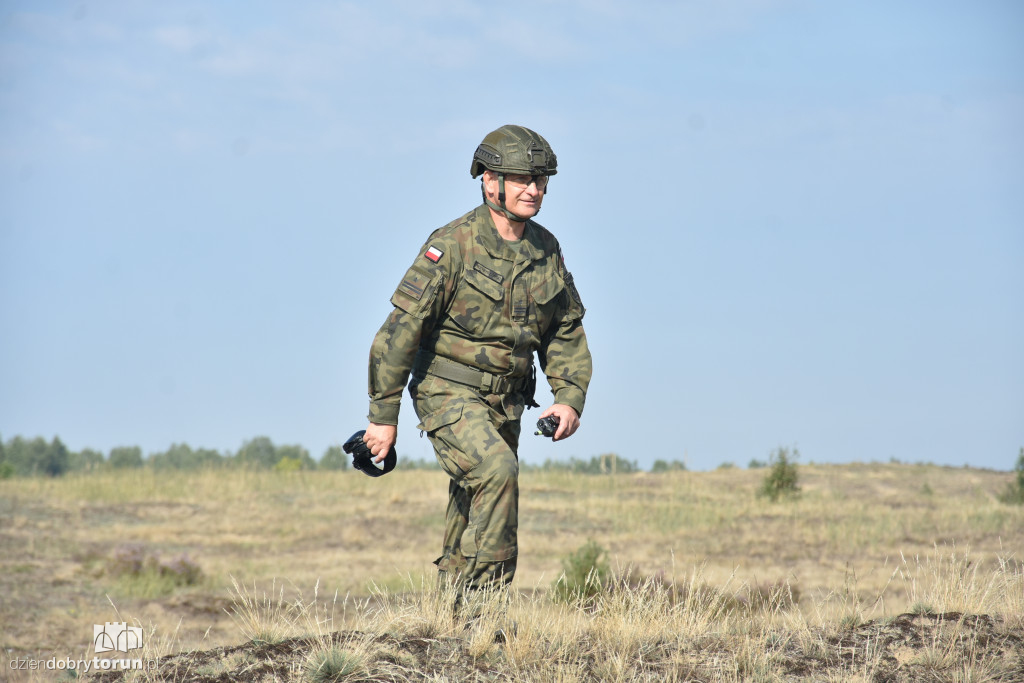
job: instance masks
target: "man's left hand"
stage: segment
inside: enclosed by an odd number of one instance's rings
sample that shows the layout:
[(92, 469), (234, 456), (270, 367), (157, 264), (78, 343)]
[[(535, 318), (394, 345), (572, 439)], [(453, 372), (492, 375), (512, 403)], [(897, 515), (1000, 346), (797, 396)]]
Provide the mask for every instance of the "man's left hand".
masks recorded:
[(544, 418), (553, 415), (559, 418), (559, 425), (553, 437), (553, 441), (558, 441), (569, 437), (576, 432), (580, 424), (579, 416), (573, 407), (563, 404), (554, 404), (542, 413), (538, 418)]

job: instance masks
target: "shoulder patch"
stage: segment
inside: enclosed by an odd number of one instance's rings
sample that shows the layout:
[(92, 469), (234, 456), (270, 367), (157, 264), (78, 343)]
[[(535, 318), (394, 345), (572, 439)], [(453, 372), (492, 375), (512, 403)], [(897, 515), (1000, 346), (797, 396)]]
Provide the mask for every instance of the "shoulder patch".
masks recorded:
[(404, 294), (408, 297), (414, 300), (419, 301), (422, 297), (426, 288), (432, 279), (432, 275), (428, 272), (426, 272), (420, 267), (414, 265), (406, 274), (399, 286), (398, 291)]
[(443, 256), (444, 252), (436, 247), (432, 245), (428, 249), (423, 256), (434, 263), (438, 263)]

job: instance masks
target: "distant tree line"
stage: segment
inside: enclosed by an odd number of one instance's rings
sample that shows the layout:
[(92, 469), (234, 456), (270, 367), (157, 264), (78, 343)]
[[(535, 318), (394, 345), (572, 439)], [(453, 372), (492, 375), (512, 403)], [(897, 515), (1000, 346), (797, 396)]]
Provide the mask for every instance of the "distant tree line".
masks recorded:
[[(5, 442), (0, 438), (0, 479), (15, 476), (46, 476), (55, 477), (70, 473), (139, 468), (158, 470), (191, 470), (207, 468), (244, 468), (283, 471), (351, 469), (351, 458), (337, 445), (327, 448), (319, 460), (313, 459), (308, 450), (299, 445), (277, 445), (268, 437), (260, 436), (247, 441), (235, 453), (202, 448), (194, 449), (186, 444), (173, 444), (165, 451), (144, 455), (139, 446), (121, 446), (113, 448), (106, 454), (87, 448), (80, 451), (70, 451), (57, 436), (48, 442), (40, 436), (30, 440), (16, 435)], [(523, 471), (559, 471), (583, 474), (628, 474), (642, 471), (635, 462), (609, 452), (586, 459), (572, 458), (566, 461), (547, 460), (541, 465), (521, 464)], [(438, 469), (437, 461), (399, 457), (398, 469)], [(655, 473), (686, 470), (685, 463), (678, 461), (656, 460), (651, 470)]]
[(589, 460), (580, 459), (573, 457), (568, 460), (554, 460), (548, 459), (540, 466), (522, 464), (520, 468), (526, 471), (562, 471), (583, 474), (627, 474), (641, 471), (636, 462), (628, 460), (614, 453), (609, 453), (591, 457)]
[(338, 445), (328, 448), (318, 462), (311, 457), (307, 449), (299, 445), (276, 445), (267, 437), (261, 436), (248, 441), (235, 453), (226, 453), (204, 448), (194, 449), (186, 444), (172, 444), (166, 451), (149, 454), (145, 458), (139, 446), (123, 446), (112, 448), (107, 455), (89, 448), (77, 452), (69, 450), (57, 436), (48, 442), (40, 436), (30, 440), (17, 435), (5, 442), (0, 439), (0, 478), (15, 476), (59, 476), (69, 473), (117, 469), (148, 468), (156, 470), (185, 470), (207, 468), (247, 468), (286, 471), (319, 469), (328, 470), (344, 469), (349, 466), (349, 458)]

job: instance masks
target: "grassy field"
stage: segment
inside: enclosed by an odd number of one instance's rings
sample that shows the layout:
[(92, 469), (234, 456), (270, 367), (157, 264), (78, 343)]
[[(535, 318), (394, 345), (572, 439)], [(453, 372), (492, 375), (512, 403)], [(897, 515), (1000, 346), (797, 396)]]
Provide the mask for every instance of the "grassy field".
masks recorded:
[[(354, 472), (118, 471), (53, 479), (0, 480), (0, 621), (3, 625), (0, 679), (53, 681), (61, 672), (12, 669), (27, 661), (92, 658), (92, 625), (124, 620), (146, 631), (145, 657), (159, 665), (127, 676), (144, 680), (328, 680), (315, 671), (338, 673), (337, 680), (1024, 680), (1024, 507), (1003, 505), (996, 497), (1013, 478), (1009, 473), (918, 465), (800, 465), (801, 497), (772, 503), (755, 495), (767, 471), (734, 469), (606, 476), (528, 471), (521, 476), (520, 566), (508, 612), (518, 627), (505, 644), (494, 644), (489, 612), (470, 631), (451, 621), (448, 597), (435, 590), (432, 560), (439, 554), (447, 483), (440, 471), (400, 471), (376, 480)], [(586, 608), (552, 602), (551, 587), (569, 554), (590, 540), (607, 549), (616, 584)]]

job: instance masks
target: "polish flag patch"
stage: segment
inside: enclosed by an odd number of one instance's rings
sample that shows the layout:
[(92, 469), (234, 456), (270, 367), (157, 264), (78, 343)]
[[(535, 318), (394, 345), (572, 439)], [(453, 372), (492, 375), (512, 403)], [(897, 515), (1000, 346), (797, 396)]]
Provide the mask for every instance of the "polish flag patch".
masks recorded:
[(439, 262), (444, 252), (432, 245), (425, 253), (425, 257), (435, 263)]

